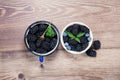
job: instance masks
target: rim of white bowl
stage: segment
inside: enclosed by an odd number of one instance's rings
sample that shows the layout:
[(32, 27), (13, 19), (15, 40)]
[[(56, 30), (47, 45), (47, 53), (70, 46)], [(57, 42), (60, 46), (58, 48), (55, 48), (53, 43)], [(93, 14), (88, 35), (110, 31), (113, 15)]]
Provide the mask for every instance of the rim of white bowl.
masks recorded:
[[(68, 53), (75, 54), (80, 54), (84, 53), (91, 47), (93, 40), (93, 35), (91, 29), (87, 26), (89, 25), (87, 25), (82, 22), (72, 22), (68, 24), (63, 28), (60, 38), (61, 37), (60, 39), (63, 47)], [(67, 50), (67, 49), (64, 44), (63, 37), (63, 33), (70, 25), (74, 25), (72, 24), (78, 24), (86, 26), (89, 30), (90, 32), (91, 41), (89, 43), (87, 48), (79, 52), (70, 50)]]

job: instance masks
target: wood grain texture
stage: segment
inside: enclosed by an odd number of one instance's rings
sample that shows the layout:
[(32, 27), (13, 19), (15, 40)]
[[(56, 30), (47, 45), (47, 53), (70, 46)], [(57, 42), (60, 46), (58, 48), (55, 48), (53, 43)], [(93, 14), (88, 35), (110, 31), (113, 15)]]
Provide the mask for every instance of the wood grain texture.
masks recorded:
[[(20, 73), (21, 73), (25, 76), (25, 80), (120, 80), (120, 25), (120, 0), (65, 0), (30, 0), (0, 0), (0, 80), (21, 80), (17, 78)], [(47, 57), (45, 57), (46, 60), (44, 64), (45, 68), (43, 70), (39, 67), (40, 65), (38, 61), (38, 57), (28, 52), (24, 44), (24, 35), (25, 31), (30, 24), (34, 22), (41, 20), (46, 20), (51, 22), (55, 24), (59, 30), (61, 32), (65, 25), (69, 23), (74, 21), (78, 21), (86, 23), (92, 30), (93, 31), (94, 39), (98, 39), (100, 40), (102, 44), (102, 48), (96, 52), (98, 53), (97, 58), (93, 58), (86, 56), (86, 54), (77, 55), (73, 55), (68, 53), (62, 48), (61, 43), (57, 51), (51, 55)]]

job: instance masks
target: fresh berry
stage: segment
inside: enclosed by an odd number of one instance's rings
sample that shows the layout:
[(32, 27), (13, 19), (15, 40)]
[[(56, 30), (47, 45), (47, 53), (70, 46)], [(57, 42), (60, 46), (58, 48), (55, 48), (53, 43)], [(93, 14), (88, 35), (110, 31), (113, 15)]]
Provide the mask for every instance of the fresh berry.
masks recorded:
[(51, 41), (50, 46), (51, 49), (55, 48), (57, 42), (55, 41)]
[(76, 47), (71, 45), (69, 46), (71, 46), (71, 50), (76, 51)]
[(71, 46), (67, 45), (69, 46), (66, 46), (67, 50), (71, 50)]
[(29, 34), (27, 36), (27, 40), (30, 41), (36, 41), (37, 37), (35, 35)]
[(40, 24), (39, 29), (39, 31), (45, 31), (47, 29), (48, 25), (46, 24)]
[(39, 38), (36, 42), (36, 46), (39, 47), (41, 46), (43, 40)]
[(72, 31), (72, 27), (74, 26), (71, 26), (73, 25), (69, 26), (66, 30), (70, 32)]
[(67, 46), (70, 44), (66, 42), (65, 41), (64, 45)]
[(66, 38), (64, 35), (63, 38), (64, 42), (66, 42), (70, 39), (66, 36)]
[(88, 47), (88, 43), (84, 43), (83, 45), (82, 43), (82, 48), (83, 50), (87, 48)]
[(78, 44), (76, 48), (76, 51), (82, 51), (82, 48), (80, 44)]
[(63, 36), (65, 36), (66, 38), (67, 34), (66, 32), (65, 32), (63, 32)]
[(79, 33), (78, 28), (77, 30), (76, 28), (72, 30), (72, 34), (75, 35), (77, 35)]
[(44, 41), (42, 44), (43, 49), (47, 50), (48, 52), (50, 49), (50, 44), (49, 43)]
[(86, 33), (89, 33), (89, 29), (85, 26), (82, 25), (80, 26), (81, 30), (82, 31)]
[(38, 53), (47, 53), (47, 51), (41, 48), (39, 48), (35, 51)]
[(42, 31), (40, 31), (36, 33), (36, 36), (39, 37), (45, 32)]
[(80, 42), (83, 43), (87, 43), (88, 42), (87, 38), (83, 36), (83, 37), (80, 38)]
[(74, 45), (78, 44), (75, 40), (71, 39), (69, 39), (68, 43), (72, 45)]
[(35, 34), (38, 30), (38, 26), (32, 26), (34, 27), (30, 28), (30, 32), (31, 34)]
[(79, 24), (73, 24), (73, 29), (79, 29), (79, 27), (80, 29)]
[(96, 57), (97, 54), (96, 51), (95, 51), (91, 49), (90, 48), (87, 52), (86, 50), (86, 54), (91, 57)]
[(90, 36), (87, 38), (88, 42), (92, 41), (91, 40), (91, 37)]
[(50, 42), (51, 40), (51, 39), (47, 37), (46, 39), (45, 37), (45, 41)]
[(91, 35), (88, 33), (86, 33), (85, 36), (88, 37)]
[(37, 49), (34, 43), (33, 42), (29, 42), (29, 46), (31, 51), (33, 51)]
[(97, 40), (93, 42), (93, 46), (95, 50), (100, 49), (101, 45), (101, 44), (99, 40)]

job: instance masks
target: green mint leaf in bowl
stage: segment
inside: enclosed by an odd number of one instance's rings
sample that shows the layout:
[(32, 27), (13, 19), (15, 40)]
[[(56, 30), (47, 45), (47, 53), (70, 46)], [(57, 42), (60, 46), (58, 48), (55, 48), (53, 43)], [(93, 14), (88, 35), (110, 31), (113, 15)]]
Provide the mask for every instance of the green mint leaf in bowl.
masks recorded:
[(80, 32), (79, 35), (78, 33), (76, 37), (80, 38), (81, 37), (85, 35), (85, 32)]

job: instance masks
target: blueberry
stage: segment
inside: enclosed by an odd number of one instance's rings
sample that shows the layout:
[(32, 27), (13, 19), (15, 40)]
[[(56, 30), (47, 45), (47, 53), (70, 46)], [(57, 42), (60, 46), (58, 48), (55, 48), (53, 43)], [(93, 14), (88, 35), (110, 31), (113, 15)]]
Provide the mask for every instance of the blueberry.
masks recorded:
[(63, 36), (67, 36), (67, 33), (65, 32), (63, 32)]
[(30, 32), (31, 34), (35, 34), (38, 30), (38, 26), (32, 26), (34, 27), (30, 28)]
[(70, 39), (66, 36), (66, 38), (64, 35), (63, 38), (64, 42), (66, 42)]
[(42, 48), (48, 51), (50, 50), (50, 43), (46, 42), (45, 40), (42, 44)]
[(76, 51), (82, 51), (82, 48), (80, 44), (78, 44), (76, 48)]
[(81, 25), (80, 27), (81, 31), (86, 32), (84, 33), (89, 33), (89, 29), (85, 26)]
[(39, 47), (41, 46), (43, 40), (39, 38), (36, 42), (36, 46)]
[(75, 35), (77, 35), (79, 33), (78, 28), (77, 30), (76, 28), (72, 30), (72, 34)]
[(71, 46), (68, 45), (66, 48), (68, 49), (66, 50), (71, 50)]
[(93, 46), (95, 50), (100, 49), (101, 45), (101, 44), (99, 40), (97, 40), (93, 42)]
[(37, 37), (35, 35), (29, 34), (27, 36), (27, 40), (30, 41), (36, 41)]
[(80, 38), (80, 42), (83, 43), (87, 43), (88, 42), (87, 38), (83, 36), (83, 37)]
[(29, 46), (31, 51), (33, 51), (37, 49), (34, 43), (33, 42), (29, 42)]
[(88, 37), (91, 35), (88, 33), (86, 33), (85, 36)]
[(69, 39), (68, 43), (72, 45), (77, 45), (78, 44), (75, 40), (71, 39)]
[(38, 53), (47, 53), (47, 51), (41, 48), (39, 48), (35, 51)]
[(64, 45), (67, 46), (70, 44), (66, 42), (65, 41)]
[(91, 41), (91, 37), (89, 37), (86, 39), (90, 42)]
[(96, 51), (95, 51), (91, 49), (90, 48), (87, 52), (86, 50), (86, 54), (91, 57), (96, 57), (97, 54)]

